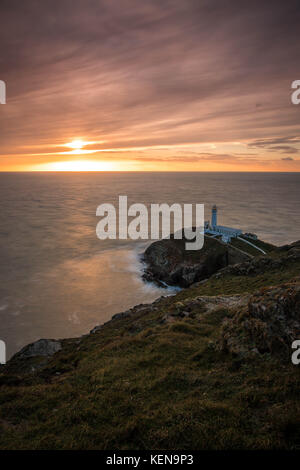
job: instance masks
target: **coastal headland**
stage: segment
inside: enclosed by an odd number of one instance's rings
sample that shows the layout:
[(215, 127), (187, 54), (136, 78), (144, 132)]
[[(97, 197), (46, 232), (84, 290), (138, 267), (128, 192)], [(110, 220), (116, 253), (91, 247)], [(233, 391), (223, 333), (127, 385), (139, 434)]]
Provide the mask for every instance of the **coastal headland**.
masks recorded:
[[(24, 348), (4, 366), (0, 366), (0, 449), (7, 449), (182, 449), (298, 449), (300, 444), (299, 425), (299, 367), (292, 363), (292, 343), (300, 335), (300, 241), (280, 247), (261, 243), (267, 253), (241, 255), (238, 250), (231, 255), (225, 245), (205, 236), (206, 251), (190, 264), (188, 251), (185, 258), (179, 249), (174, 256), (174, 240), (156, 242), (144, 258), (154, 261), (159, 251), (167, 264), (172, 265), (179, 285), (188, 285), (175, 295), (160, 298), (151, 304), (142, 304), (116, 315), (108, 322), (93, 329), (90, 333), (79, 338), (60, 340), (41, 340)], [(200, 276), (186, 278), (186, 270), (177, 267), (181, 262), (189, 265)], [(216, 261), (214, 269), (208, 270), (213, 256)], [(162, 275), (157, 271), (157, 282), (162, 282)], [(155, 272), (152, 268), (151, 274), (154, 281)]]

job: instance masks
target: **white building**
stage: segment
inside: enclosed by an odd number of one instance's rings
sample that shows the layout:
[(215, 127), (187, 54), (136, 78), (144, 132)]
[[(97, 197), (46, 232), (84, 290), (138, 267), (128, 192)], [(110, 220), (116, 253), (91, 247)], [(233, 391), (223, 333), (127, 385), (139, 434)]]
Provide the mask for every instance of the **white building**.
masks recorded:
[(205, 233), (207, 233), (216, 236), (221, 235), (222, 237), (222, 241), (226, 242), (226, 243), (230, 242), (231, 238), (235, 238), (243, 234), (242, 230), (234, 228), (223, 226), (217, 224), (217, 207), (215, 204), (212, 208), (211, 224), (210, 225), (208, 221), (205, 222)]

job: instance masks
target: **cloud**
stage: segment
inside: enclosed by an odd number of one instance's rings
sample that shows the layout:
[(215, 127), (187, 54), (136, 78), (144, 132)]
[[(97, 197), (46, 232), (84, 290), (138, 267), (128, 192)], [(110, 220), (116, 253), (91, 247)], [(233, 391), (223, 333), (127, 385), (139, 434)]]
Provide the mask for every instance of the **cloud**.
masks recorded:
[(282, 159), (282, 160), (287, 161), (293, 161), (295, 160), (291, 157), (285, 157), (283, 158)]
[(35, 1), (1, 0), (0, 59), (1, 78), (7, 82), (7, 105), (0, 108), (1, 153), (7, 155), (18, 152), (23, 145), (60, 145), (74, 138), (85, 138), (92, 141), (105, 140), (108, 148), (148, 146), (240, 141), (248, 143), (251, 150), (297, 153), (299, 110), (290, 103), (290, 84), (299, 76), (297, 63), (300, 15), (297, 1), (282, 2), (277, 0), (272, 1), (272, 13), (267, 3), (255, 0), (250, 4), (234, 0), (223, 2), (212, 0), (154, 0), (142, 2), (138, 0), (122, 0), (122, 9), (119, 0), (60, 0), (54, 8), (51, 0)]
[(273, 150), (274, 150), (278, 152), (285, 153), (297, 153), (300, 151), (296, 148), (291, 146), (285, 145), (281, 145), (283, 146), (272, 146), (268, 148), (272, 151)]
[[(248, 144), (248, 148), (261, 148), (266, 149), (270, 152), (289, 153), (298, 153), (299, 149), (294, 146), (300, 144), (300, 137), (296, 136), (291, 136), (287, 137), (277, 137), (277, 138), (257, 140)], [(293, 145), (288, 145), (292, 143)]]

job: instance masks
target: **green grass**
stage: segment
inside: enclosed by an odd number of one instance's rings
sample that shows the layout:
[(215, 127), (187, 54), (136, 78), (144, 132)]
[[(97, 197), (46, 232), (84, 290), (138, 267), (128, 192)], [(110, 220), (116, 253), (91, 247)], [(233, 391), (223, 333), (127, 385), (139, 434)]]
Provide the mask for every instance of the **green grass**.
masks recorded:
[(210, 316), (199, 306), (195, 306), (190, 316), (185, 318), (178, 316), (170, 323), (163, 321), (165, 314), (178, 311), (178, 302), (187, 301), (201, 295), (224, 295), (251, 292), (260, 287), (283, 283), (299, 275), (299, 263), (295, 262), (280, 271), (272, 271), (256, 276), (234, 276), (210, 280), (179, 292), (176, 296), (163, 299), (157, 306), (157, 310), (150, 310), (110, 322), (94, 334), (80, 340), (66, 340), (63, 349), (35, 374), (26, 374), (26, 363), (10, 364), (0, 376), (0, 449), (143, 449), (166, 450), (219, 449), (300, 449), (299, 422), (299, 368), (266, 354), (256, 359), (242, 360), (216, 351), (214, 345), (219, 336), (223, 318), (232, 314), (225, 308), (216, 309)]
[[(242, 235), (242, 238), (244, 238), (252, 243), (258, 247), (262, 249), (267, 253), (269, 253), (275, 250), (276, 250), (276, 246), (269, 243), (259, 239), (255, 240), (246, 237)], [(247, 245), (245, 243), (241, 242), (243, 245)], [(250, 249), (250, 245), (248, 245), (249, 247)]]
[[(252, 256), (261, 256), (263, 253), (259, 250), (245, 242), (237, 238), (232, 238), (230, 244), (234, 247), (247, 253)], [(246, 240), (250, 241), (252, 244), (261, 249), (267, 254), (272, 252), (276, 248), (272, 245), (267, 243), (260, 240), (255, 240), (249, 239), (246, 237), (242, 237)]]
[(212, 296), (219, 295), (232, 295), (244, 293), (251, 293), (262, 287), (279, 285), (289, 281), (292, 279), (300, 279), (300, 270), (299, 263), (291, 263), (286, 269), (273, 270), (254, 276), (241, 276), (227, 275), (218, 279), (213, 278), (209, 279), (204, 283), (198, 283), (178, 293), (177, 296), (178, 300), (204, 295)]

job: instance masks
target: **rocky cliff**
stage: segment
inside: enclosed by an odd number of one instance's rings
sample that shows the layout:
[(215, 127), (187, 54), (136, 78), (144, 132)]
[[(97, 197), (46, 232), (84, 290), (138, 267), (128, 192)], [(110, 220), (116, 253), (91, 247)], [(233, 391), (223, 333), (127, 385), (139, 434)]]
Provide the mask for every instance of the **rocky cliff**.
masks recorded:
[[(250, 254), (230, 244), (227, 244), (218, 239), (204, 236), (204, 245), (201, 250), (189, 251), (185, 249), (185, 245), (186, 241), (184, 237), (179, 240), (173, 237), (169, 240), (165, 239), (152, 243), (146, 250), (143, 257), (146, 266), (143, 278), (148, 281), (154, 282), (162, 286), (166, 284), (171, 285), (178, 285), (182, 287), (187, 287), (196, 282), (208, 278), (222, 268), (249, 260), (254, 257)], [(244, 249), (247, 250), (246, 243)]]
[(300, 337), (300, 242), (273, 251), (270, 255), (247, 260), (237, 265), (226, 267), (209, 278), (191, 285), (173, 296), (162, 297), (151, 304), (140, 305), (116, 315), (107, 323), (94, 328), (90, 333), (79, 338), (57, 341), (44, 339), (25, 348), (0, 369), (0, 449), (105, 449), (109, 447), (123, 450), (130, 449), (297, 449), (300, 445), (299, 425), (300, 419), (299, 395), (300, 369), (291, 362), (291, 343)]

